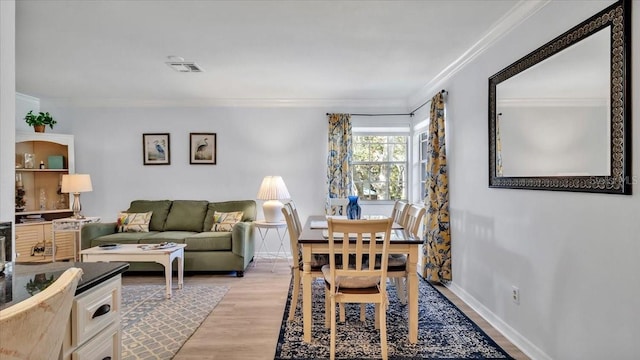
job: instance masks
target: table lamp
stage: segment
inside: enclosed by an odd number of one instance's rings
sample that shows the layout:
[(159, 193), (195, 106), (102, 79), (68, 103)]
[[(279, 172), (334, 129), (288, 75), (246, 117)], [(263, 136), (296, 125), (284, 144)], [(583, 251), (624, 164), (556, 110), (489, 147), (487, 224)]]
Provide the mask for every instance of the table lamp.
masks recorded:
[(283, 205), (280, 200), (290, 199), (290, 195), (286, 186), (281, 176), (265, 176), (260, 187), (257, 195), (257, 199), (266, 201), (263, 204), (263, 211), (266, 223), (284, 222), (282, 212)]
[(63, 175), (62, 179), (61, 192), (66, 193), (73, 193), (74, 197), (72, 208), (73, 214), (73, 218), (79, 219), (83, 219), (85, 217), (80, 214), (81, 209), (80, 198), (80, 192), (88, 192), (92, 191), (92, 186), (91, 179), (89, 174), (69, 174), (67, 175)]

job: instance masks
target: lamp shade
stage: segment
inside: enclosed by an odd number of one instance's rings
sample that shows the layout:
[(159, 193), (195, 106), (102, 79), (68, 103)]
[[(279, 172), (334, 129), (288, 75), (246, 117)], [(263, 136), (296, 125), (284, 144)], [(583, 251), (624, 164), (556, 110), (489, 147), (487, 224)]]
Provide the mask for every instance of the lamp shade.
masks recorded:
[(283, 205), (280, 200), (290, 199), (290, 194), (281, 176), (266, 176), (263, 180), (257, 195), (257, 199), (266, 201), (263, 204), (263, 212), (265, 217), (265, 221), (269, 223), (275, 223), (282, 222), (283, 218), (281, 210)]
[(283, 200), (290, 199), (290, 195), (286, 186), (281, 176), (265, 176), (260, 187), (257, 195), (257, 199), (262, 200)]
[(62, 176), (61, 192), (66, 193), (75, 193), (88, 192), (92, 191), (92, 186), (91, 179), (89, 174), (69, 174)]

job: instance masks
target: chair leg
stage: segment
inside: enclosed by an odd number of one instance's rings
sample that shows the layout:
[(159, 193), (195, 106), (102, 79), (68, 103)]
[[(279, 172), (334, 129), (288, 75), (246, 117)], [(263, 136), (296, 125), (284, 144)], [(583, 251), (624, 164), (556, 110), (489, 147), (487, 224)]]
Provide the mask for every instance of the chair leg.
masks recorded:
[(340, 316), (340, 322), (343, 323), (346, 321), (346, 303), (341, 303), (339, 304)]
[(360, 320), (361, 322), (365, 322), (366, 320), (366, 305), (365, 303), (361, 303), (360, 306)]
[(375, 313), (374, 317), (375, 325), (375, 329), (379, 329), (380, 328), (379, 315), (381, 311), (379, 303), (375, 303)]
[(335, 360), (336, 338), (336, 303), (335, 299), (331, 299), (330, 303), (331, 303), (331, 324), (330, 347), (330, 360)]
[(397, 277), (393, 279), (396, 286), (397, 295), (399, 300), (401, 304), (406, 305), (407, 301), (407, 296), (406, 277)]
[(331, 314), (330, 312), (331, 310), (330, 291), (331, 290), (325, 289), (325, 328), (330, 328), (331, 324), (330, 325), (331, 318)]
[(300, 288), (300, 271), (296, 269), (292, 269), (293, 271), (293, 279), (294, 283), (292, 297), (291, 301), (289, 314), (288, 321), (292, 321), (294, 318), (297, 306), (299, 296)]
[(387, 338), (386, 317), (386, 309), (380, 309), (382, 307), (381, 304), (376, 304), (376, 309), (379, 309), (379, 316), (376, 316), (376, 320), (379, 321), (381, 349), (381, 356), (383, 360), (388, 360)]

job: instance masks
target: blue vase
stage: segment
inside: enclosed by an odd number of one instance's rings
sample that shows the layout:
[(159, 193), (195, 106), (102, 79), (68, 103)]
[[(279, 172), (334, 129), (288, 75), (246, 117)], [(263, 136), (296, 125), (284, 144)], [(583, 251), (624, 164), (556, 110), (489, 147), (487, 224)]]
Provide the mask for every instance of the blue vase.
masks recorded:
[(361, 208), (359, 204), (358, 203), (358, 196), (348, 196), (347, 213), (348, 220), (349, 219), (360, 219), (361, 217)]

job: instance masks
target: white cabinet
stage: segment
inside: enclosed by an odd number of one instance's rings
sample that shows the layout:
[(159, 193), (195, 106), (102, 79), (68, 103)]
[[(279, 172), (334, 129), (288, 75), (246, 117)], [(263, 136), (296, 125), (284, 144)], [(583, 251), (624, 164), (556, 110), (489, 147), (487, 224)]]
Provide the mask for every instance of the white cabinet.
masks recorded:
[(75, 297), (61, 353), (63, 360), (90, 359), (106, 359), (117, 360), (121, 358), (121, 326), (120, 322), (121, 312), (121, 276), (119, 275)]

